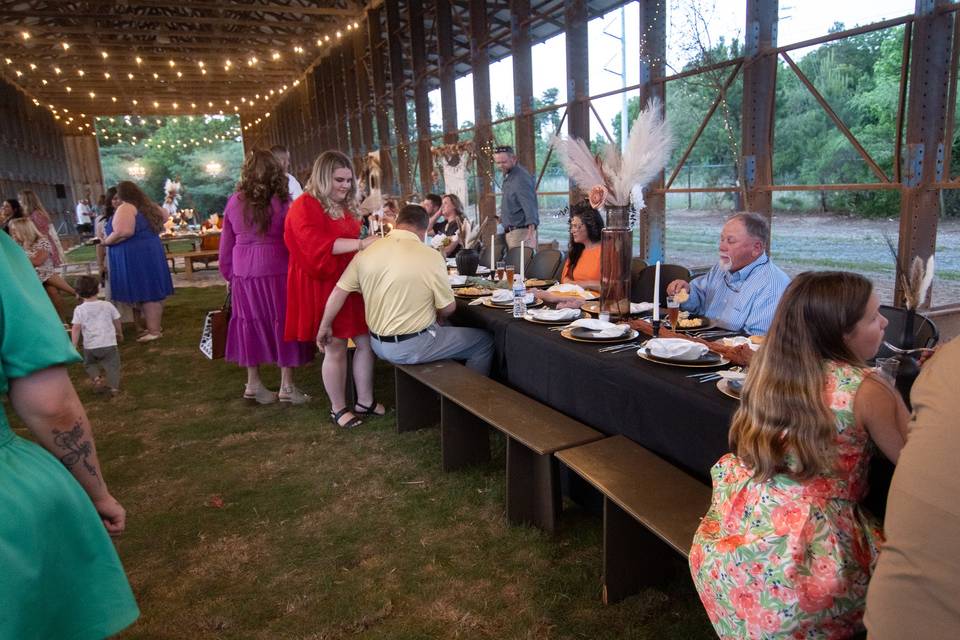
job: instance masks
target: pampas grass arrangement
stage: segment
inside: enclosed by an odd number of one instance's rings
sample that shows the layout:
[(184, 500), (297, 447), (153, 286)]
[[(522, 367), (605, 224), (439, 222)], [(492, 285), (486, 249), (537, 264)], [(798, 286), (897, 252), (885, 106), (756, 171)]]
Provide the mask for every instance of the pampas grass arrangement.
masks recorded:
[(910, 265), (909, 271), (905, 269), (899, 257), (898, 251), (891, 238), (885, 235), (884, 237), (890, 250), (894, 260), (897, 280), (903, 290), (905, 307), (909, 310), (917, 310), (926, 302), (932, 283), (934, 272), (935, 263), (933, 254), (929, 257), (925, 264), (919, 256), (915, 256)]
[[(645, 187), (666, 165), (673, 147), (673, 135), (669, 123), (661, 117), (661, 102), (653, 98), (640, 113), (631, 127), (625, 151), (622, 156), (617, 145), (607, 144), (600, 155), (595, 156), (582, 139), (552, 136), (551, 144), (567, 174), (575, 184), (588, 194), (591, 206), (597, 208), (605, 204), (618, 207), (628, 207), (635, 187)], [(642, 201), (633, 203), (640, 209), (643, 205)]]

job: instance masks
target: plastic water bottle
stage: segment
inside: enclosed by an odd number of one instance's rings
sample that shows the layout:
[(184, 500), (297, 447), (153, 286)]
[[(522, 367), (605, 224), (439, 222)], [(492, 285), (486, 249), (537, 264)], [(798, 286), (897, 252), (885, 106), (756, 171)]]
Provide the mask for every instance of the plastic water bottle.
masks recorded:
[(523, 318), (526, 313), (526, 304), (525, 299), (526, 291), (524, 282), (520, 274), (515, 274), (514, 276), (512, 289), (513, 293), (513, 318)]

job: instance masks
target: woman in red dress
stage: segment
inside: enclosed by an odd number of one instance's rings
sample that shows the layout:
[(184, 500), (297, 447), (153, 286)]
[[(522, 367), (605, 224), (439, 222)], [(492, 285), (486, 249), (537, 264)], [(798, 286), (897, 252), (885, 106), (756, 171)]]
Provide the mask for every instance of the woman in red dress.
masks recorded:
[[(337, 151), (326, 151), (317, 158), (303, 194), (291, 205), (285, 221), (284, 238), (289, 254), (285, 340), (314, 341), (330, 293), (356, 252), (361, 251), (375, 241), (375, 237), (360, 239), (360, 218), (358, 214), (357, 186), (349, 157)], [(359, 294), (351, 294), (333, 322), (333, 337), (325, 352), (322, 364), (322, 375), (325, 389), (331, 403), (331, 420), (340, 427), (352, 428), (361, 425), (360, 415), (382, 415), (386, 410), (373, 399), (373, 374), (374, 358), (365, 321), (363, 300)], [(352, 339), (356, 347), (353, 362), (353, 372), (358, 403), (352, 407), (346, 406), (347, 339)], [(310, 399), (296, 387), (280, 388), (279, 397), (280, 402), (302, 403)]]

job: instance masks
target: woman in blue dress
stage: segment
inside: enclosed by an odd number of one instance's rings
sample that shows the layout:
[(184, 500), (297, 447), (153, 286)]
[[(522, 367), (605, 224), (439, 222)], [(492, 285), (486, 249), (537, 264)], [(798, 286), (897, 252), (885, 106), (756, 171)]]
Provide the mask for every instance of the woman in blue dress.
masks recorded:
[(108, 254), (112, 299), (140, 307), (146, 326), (146, 332), (138, 338), (138, 342), (148, 342), (162, 337), (162, 316), (164, 299), (173, 293), (173, 286), (164, 250), (158, 236), (167, 215), (162, 208), (151, 201), (134, 182), (124, 181), (117, 184), (117, 196), (120, 201), (113, 216), (106, 224), (103, 244), (110, 247)]
[(8, 396), (10, 407), (30, 431), (35, 443), (14, 434), (0, 408), (0, 640), (47, 639), (96, 640), (115, 634), (132, 623), (140, 615), (122, 566), (108, 535), (118, 535), (124, 530), (126, 514), (120, 503), (112, 496), (103, 477), (89, 422), (64, 366), (80, 360), (24, 252), (5, 233), (0, 235), (0, 313), (0, 396)]

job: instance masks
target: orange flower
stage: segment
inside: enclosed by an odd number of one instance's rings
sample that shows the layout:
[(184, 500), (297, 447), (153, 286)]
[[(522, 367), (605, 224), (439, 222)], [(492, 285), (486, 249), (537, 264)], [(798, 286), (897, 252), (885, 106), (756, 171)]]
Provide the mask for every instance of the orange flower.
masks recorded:
[(748, 542), (746, 536), (738, 534), (725, 537), (721, 539), (717, 542), (716, 548), (718, 552), (725, 553), (731, 552)]

